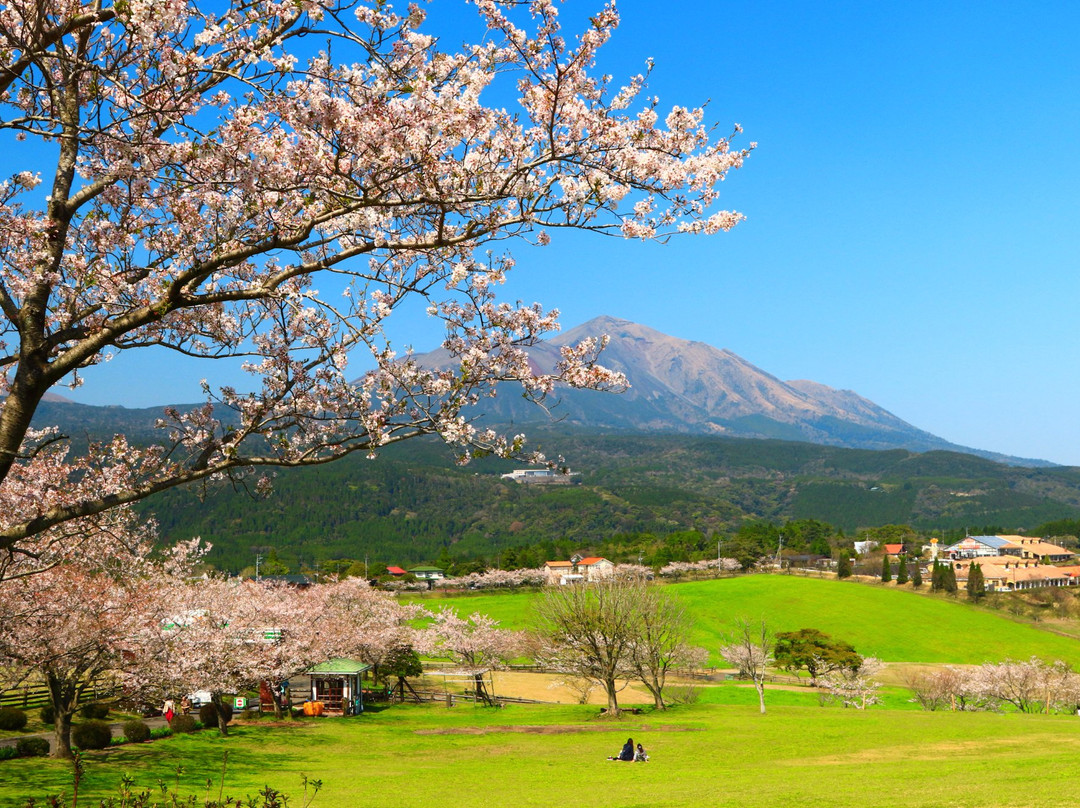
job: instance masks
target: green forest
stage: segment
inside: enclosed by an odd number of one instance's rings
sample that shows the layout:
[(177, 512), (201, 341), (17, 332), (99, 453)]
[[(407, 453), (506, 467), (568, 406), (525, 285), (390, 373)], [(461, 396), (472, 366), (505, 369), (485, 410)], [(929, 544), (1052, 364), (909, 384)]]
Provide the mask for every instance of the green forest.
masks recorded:
[(849, 544), (859, 532), (897, 524), (917, 535), (950, 538), (978, 532), (1025, 532), (1042, 535), (1070, 534), (1080, 518), (1080, 468), (1014, 468), (960, 453), (854, 450), (792, 442), (671, 435), (607, 435), (568, 430), (546, 430), (529, 434), (542, 450), (561, 456), (575, 474), (570, 485), (523, 485), (499, 478), (516, 464), (487, 458), (456, 467), (451, 452), (435, 440), (417, 440), (387, 449), (373, 460), (357, 456), (320, 467), (277, 472), (272, 495), (264, 499), (234, 488), (176, 489), (141, 505), (157, 519), (165, 542), (200, 536), (214, 545), (209, 559), (219, 568), (237, 572), (254, 564), (256, 555), (269, 556), (288, 571), (341, 569), (341, 559), (408, 566), (423, 563), (462, 568), (492, 563), (504, 567), (532, 566), (577, 552), (597, 552), (615, 560), (656, 564), (714, 556), (720, 550), (731, 556), (748, 545), (773, 553), (782, 534), (790, 551), (827, 552)]

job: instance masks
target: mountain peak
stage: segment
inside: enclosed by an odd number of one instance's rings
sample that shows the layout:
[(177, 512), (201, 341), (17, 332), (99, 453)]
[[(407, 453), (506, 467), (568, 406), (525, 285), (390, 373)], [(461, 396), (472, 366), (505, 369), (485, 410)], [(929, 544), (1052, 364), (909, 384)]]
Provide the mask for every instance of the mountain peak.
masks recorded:
[[(772, 438), (865, 449), (949, 450), (977, 454), (994, 460), (1032, 465), (1039, 463), (959, 446), (915, 427), (851, 390), (838, 390), (811, 380), (783, 381), (731, 351), (667, 335), (648, 326), (603, 314), (528, 349), (532, 363), (543, 372), (550, 371), (559, 357), (559, 347), (606, 334), (610, 341), (600, 358), (601, 364), (625, 374), (631, 387), (620, 395), (562, 388), (550, 413), (565, 423), (599, 429), (715, 434), (748, 438)], [(492, 419), (526, 423), (549, 419), (547, 411), (530, 406), (514, 396), (501, 396), (486, 406)], [(421, 364), (440, 365), (446, 361), (445, 352), (438, 351), (415, 357)]]

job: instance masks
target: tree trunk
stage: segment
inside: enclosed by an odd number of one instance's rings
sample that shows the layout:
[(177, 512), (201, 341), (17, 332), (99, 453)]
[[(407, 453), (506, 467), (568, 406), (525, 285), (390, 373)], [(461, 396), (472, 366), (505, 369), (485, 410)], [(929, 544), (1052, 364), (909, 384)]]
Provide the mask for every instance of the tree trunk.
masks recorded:
[(72, 713), (58, 709), (54, 703), (54, 743), (51, 756), (57, 758), (70, 759), (74, 757), (71, 746), (71, 723)]
[(663, 685), (654, 677), (651, 683), (649, 682), (643, 682), (654, 698), (654, 708), (661, 710), (667, 709), (662, 697)]
[(78, 706), (79, 691), (77, 687), (72, 687), (64, 678), (51, 669), (47, 669), (44, 673), (50, 696), (50, 700), (54, 713), (54, 728), (55, 738), (51, 756), (63, 759), (70, 759), (74, 757), (71, 746), (71, 720)]
[(765, 715), (766, 711), (764, 692), (764, 682), (763, 677), (754, 676), (754, 684), (758, 694), (759, 700), (760, 713)]
[(228, 731), (227, 724), (222, 706), (221, 698), (219, 694), (213, 694), (211, 698), (211, 702), (215, 708), (215, 713), (219, 732), (222, 737), (228, 737)]
[(604, 683), (608, 699), (608, 704), (607, 711), (609, 715), (615, 716), (619, 716), (619, 708), (617, 698), (617, 686), (615, 681), (612, 677), (611, 679), (606, 679)]

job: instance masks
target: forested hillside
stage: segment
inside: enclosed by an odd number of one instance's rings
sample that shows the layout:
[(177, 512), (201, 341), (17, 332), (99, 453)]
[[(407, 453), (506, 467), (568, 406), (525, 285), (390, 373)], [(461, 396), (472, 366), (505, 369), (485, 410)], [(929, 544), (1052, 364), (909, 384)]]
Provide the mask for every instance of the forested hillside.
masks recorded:
[(860, 528), (908, 523), (918, 530), (948, 536), (985, 527), (1001, 531), (1034, 530), (1051, 520), (1080, 519), (1080, 468), (1013, 468), (959, 453), (855, 450), (788, 442), (665, 435), (599, 435), (576, 431), (546, 431), (529, 435), (550, 454), (561, 454), (577, 475), (572, 486), (526, 486), (499, 479), (513, 464), (485, 459), (464, 467), (454, 467), (448, 452), (434, 441), (416, 441), (385, 451), (374, 461), (359, 456), (322, 467), (278, 473), (273, 496), (262, 500), (232, 489), (172, 491), (145, 506), (156, 515), (168, 541), (199, 535), (216, 545), (211, 559), (220, 567), (237, 571), (254, 563), (255, 554), (274, 551), (292, 570), (343, 557), (400, 564), (480, 558), (496, 561), (522, 547), (533, 547), (535, 560), (579, 550), (643, 546), (642, 533), (654, 539), (650, 547), (673, 546), (675, 557), (705, 551), (701, 537), (708, 536), (710, 546), (753, 521), (818, 520), (850, 535)]

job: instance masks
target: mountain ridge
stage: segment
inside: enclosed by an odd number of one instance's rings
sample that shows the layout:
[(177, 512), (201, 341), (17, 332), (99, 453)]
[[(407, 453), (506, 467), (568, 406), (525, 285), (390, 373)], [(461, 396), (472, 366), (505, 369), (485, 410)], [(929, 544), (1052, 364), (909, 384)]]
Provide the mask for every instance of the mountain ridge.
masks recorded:
[[(959, 451), (1012, 465), (1049, 466), (1053, 463), (958, 445), (914, 426), (856, 392), (836, 389), (807, 379), (783, 381), (729, 350), (667, 335), (646, 326), (604, 314), (527, 349), (537, 371), (550, 372), (558, 360), (560, 347), (606, 335), (610, 338), (600, 360), (602, 364), (626, 375), (631, 387), (621, 395), (560, 388), (551, 409), (555, 417), (570, 424), (597, 429), (711, 434), (733, 437), (793, 440), (851, 448)], [(515, 396), (502, 396), (483, 404), (482, 416), (495, 422), (521, 424), (545, 422), (550, 416)], [(441, 349), (415, 356), (420, 364), (434, 368), (450, 365), (450, 356)]]

